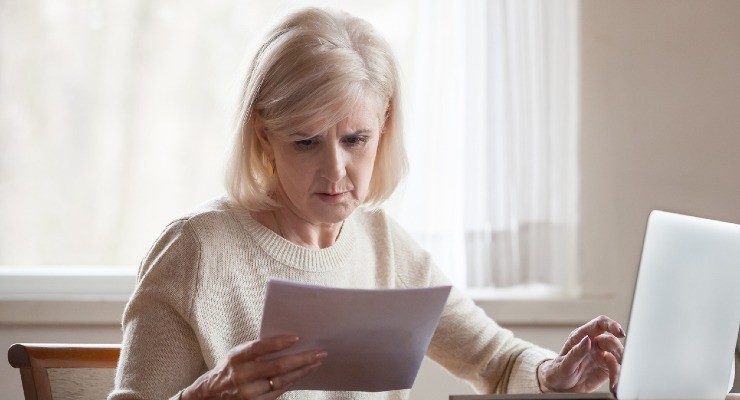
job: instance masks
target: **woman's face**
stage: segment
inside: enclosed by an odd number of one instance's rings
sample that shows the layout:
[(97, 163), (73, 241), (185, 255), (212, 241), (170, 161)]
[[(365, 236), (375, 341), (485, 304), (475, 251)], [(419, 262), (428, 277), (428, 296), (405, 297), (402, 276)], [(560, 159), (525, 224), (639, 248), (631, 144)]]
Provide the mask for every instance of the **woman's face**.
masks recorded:
[(353, 112), (349, 117), (325, 131), (292, 132), (287, 138), (277, 138), (271, 135), (260, 134), (265, 150), (273, 155), (278, 179), (277, 201), (301, 219), (315, 225), (340, 223), (349, 216), (366, 198), (372, 174), (380, 137), (380, 125), (379, 116), (374, 102), (367, 101)]

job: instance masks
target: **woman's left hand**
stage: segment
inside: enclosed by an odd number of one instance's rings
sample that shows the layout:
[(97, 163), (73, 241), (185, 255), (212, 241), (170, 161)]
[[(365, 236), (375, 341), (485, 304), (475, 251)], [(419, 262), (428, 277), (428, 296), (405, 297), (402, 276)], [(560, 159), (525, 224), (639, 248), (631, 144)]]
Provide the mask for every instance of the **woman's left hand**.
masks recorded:
[(610, 389), (614, 392), (619, 372), (624, 348), (618, 338), (625, 337), (625, 332), (617, 322), (605, 316), (601, 316), (592, 320), (571, 333), (559, 356), (554, 359), (546, 361), (538, 368), (538, 377), (542, 391), (573, 392), (592, 392), (608, 379), (610, 383)]

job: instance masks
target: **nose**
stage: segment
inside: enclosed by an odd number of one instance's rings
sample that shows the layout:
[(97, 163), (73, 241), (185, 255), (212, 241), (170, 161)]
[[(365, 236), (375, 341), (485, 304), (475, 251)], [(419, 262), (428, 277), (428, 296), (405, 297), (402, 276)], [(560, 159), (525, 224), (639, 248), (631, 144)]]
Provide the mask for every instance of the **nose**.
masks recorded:
[(339, 143), (324, 147), (326, 148), (323, 156), (321, 172), (321, 176), (331, 182), (338, 182), (346, 176), (346, 155)]

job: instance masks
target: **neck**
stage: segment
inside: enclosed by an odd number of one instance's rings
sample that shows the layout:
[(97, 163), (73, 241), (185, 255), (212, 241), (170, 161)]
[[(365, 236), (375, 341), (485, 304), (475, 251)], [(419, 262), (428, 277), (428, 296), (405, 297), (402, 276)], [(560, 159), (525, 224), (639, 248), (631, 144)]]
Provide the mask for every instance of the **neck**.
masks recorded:
[(257, 211), (251, 213), (252, 217), (258, 222), (287, 240), (295, 244), (306, 248), (315, 249), (322, 249), (330, 246), (335, 243), (343, 226), (343, 222), (332, 224), (314, 224), (306, 221), (285, 207), (270, 211)]
[(322, 249), (333, 245), (336, 241), (342, 228), (343, 222), (331, 224), (318, 224), (312, 223), (301, 218), (286, 207), (283, 207), (272, 211), (273, 218), (279, 235), (295, 244), (308, 248), (315, 249)]

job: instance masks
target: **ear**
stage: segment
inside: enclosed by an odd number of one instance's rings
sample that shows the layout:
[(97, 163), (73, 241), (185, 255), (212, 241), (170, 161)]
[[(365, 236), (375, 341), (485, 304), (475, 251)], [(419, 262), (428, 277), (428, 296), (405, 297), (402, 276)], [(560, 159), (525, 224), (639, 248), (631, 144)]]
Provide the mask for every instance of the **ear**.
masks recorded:
[(270, 160), (274, 160), (274, 155), (273, 148), (271, 144), (270, 139), (266, 132), (263, 119), (259, 113), (255, 111), (252, 121), (252, 125), (256, 136), (263, 150), (265, 156)]

